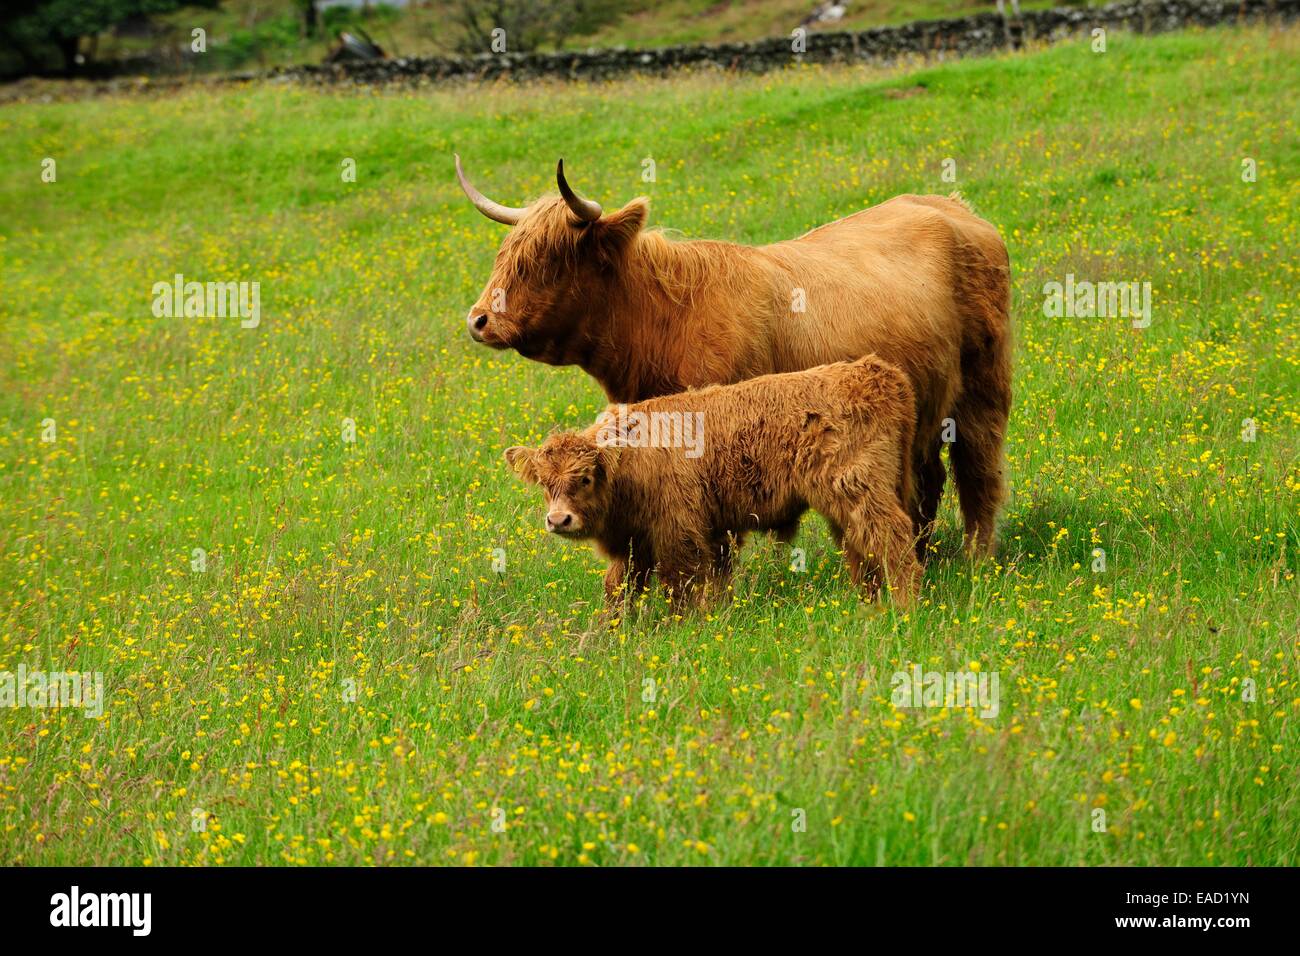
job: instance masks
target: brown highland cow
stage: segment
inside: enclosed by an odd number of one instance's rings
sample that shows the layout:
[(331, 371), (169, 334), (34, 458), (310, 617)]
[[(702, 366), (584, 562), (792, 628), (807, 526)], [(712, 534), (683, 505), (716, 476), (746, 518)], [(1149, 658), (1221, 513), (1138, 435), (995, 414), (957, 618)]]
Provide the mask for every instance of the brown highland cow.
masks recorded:
[(954, 420), (950, 455), (965, 523), (967, 549), (978, 555), (992, 552), (997, 514), (1004, 496), (1003, 446), (1011, 400), (1008, 254), (998, 232), (957, 197), (904, 195), (817, 228), (796, 239), (757, 247), (712, 241), (671, 241), (657, 231), (644, 229), (649, 205), (642, 197), (611, 213), (573, 192), (558, 167), (559, 196), (542, 198), (527, 208), (509, 208), (484, 197), (465, 178), (457, 156), (456, 169), (462, 188), (484, 216), (514, 226), (499, 250), (491, 277), (467, 318), (470, 336), (489, 347), (514, 349), (527, 358), (557, 365), (577, 364), (597, 379), (612, 402), (634, 402), (699, 386), (737, 382), (767, 373), (794, 371), (874, 353), (906, 372), (916, 393), (913, 512), (922, 556), (947, 475), (940, 457), (946, 417)]
[(915, 399), (906, 375), (873, 355), (852, 363), (835, 363), (796, 373), (766, 375), (737, 384), (693, 390), (628, 406), (612, 406), (587, 430), (554, 434), (539, 448), (509, 447), (504, 456), (520, 477), (544, 489), (547, 528), (552, 533), (592, 541), (610, 563), (605, 580), (606, 598), (614, 602), (626, 577), (635, 591), (647, 586), (654, 569), (677, 603), (726, 583), (734, 549), (747, 531), (787, 528), (810, 507), (823, 515), (844, 551), (852, 579), (874, 596), (884, 578), (899, 606), (908, 604), (919, 586), (920, 566), (915, 554), (913, 527), (904, 503), (910, 499), (910, 463)]

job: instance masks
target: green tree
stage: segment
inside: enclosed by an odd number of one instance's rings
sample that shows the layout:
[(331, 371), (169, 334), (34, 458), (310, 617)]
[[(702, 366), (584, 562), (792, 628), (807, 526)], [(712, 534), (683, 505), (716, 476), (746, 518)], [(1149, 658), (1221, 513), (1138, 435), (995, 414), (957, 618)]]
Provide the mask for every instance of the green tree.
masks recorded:
[(515, 52), (529, 52), (548, 44), (559, 46), (569, 38), (589, 35), (604, 25), (618, 20), (629, 7), (627, 0), (466, 0), (460, 0), (456, 9), (456, 19), (462, 29), (456, 48), (465, 53), (493, 52), (493, 31), (503, 29), (506, 49)]
[(313, 37), (317, 35), (319, 24), (319, 16), (316, 4), (317, 0), (293, 0), (294, 6), (299, 12), (303, 20), (304, 36)]
[(9, 72), (33, 72), (59, 65), (69, 74), (75, 70), (77, 53), (82, 38), (95, 35), (130, 20), (173, 11), (183, 6), (216, 7), (220, 0), (8, 0), (0, 14), (0, 55), (4, 55)]

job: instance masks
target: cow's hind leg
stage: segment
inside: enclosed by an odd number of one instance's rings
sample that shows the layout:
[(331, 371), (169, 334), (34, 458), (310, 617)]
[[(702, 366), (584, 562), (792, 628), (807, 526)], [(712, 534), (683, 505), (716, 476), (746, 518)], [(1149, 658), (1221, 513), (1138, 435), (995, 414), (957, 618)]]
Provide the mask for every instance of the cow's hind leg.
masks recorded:
[(996, 251), (989, 243), (964, 245), (965, 258), (957, 274), (959, 297), (965, 311), (961, 357), (961, 388), (954, 413), (957, 434), (948, 449), (965, 525), (967, 553), (977, 558), (992, 554), (996, 545), (996, 519), (1005, 496), (1003, 449), (1011, 404), (1011, 356), (1009, 264), (999, 241)]
[(916, 550), (918, 559), (924, 562), (928, 559), (929, 546), (945, 484), (947, 475), (941, 456), (942, 442), (937, 440), (926, 450), (926, 457), (917, 464), (915, 486), (917, 513), (915, 532), (917, 537)]
[(951, 454), (965, 528), (965, 549), (973, 558), (992, 555), (996, 545), (996, 519), (1005, 495), (1002, 469), (1005, 422), (985, 419), (975, 428), (967, 427), (968, 434), (954, 442)]
[(996, 542), (996, 520), (1005, 496), (1004, 467), (1004, 446), (1011, 401), (1009, 362), (1004, 341), (990, 347), (980, 362), (963, 360), (963, 388), (957, 404), (955, 441), (948, 446), (965, 526), (965, 548), (974, 558), (992, 555)]

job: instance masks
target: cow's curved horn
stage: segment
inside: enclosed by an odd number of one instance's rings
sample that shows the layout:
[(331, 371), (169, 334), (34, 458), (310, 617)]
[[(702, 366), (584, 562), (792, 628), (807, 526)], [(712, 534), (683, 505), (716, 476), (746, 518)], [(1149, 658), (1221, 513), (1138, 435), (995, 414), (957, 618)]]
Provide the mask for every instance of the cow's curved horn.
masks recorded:
[(509, 207), (489, 199), (476, 189), (468, 180), (463, 171), (459, 155), (454, 153), (456, 175), (462, 189), (473, 204), (484, 216), (497, 222), (508, 225), (515, 225), (520, 221), (526, 210), (522, 208)]
[(560, 194), (576, 217), (583, 222), (591, 222), (600, 218), (603, 210), (599, 203), (581, 197), (574, 192), (567, 182), (563, 168), (563, 161), (561, 158), (557, 165), (557, 180)]

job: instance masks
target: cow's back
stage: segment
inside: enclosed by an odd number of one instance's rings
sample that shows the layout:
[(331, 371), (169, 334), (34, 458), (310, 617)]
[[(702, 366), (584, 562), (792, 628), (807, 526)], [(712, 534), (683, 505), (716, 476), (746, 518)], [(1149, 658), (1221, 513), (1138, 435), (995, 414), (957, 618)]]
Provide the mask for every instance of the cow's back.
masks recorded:
[(967, 317), (961, 306), (963, 273), (972, 259), (1005, 264), (1006, 251), (993, 226), (973, 215), (961, 201), (945, 197), (904, 195), (815, 229), (801, 237), (755, 250), (768, 273), (772, 297), (766, 354), (774, 371), (793, 371), (835, 361), (850, 361), (872, 352), (904, 369), (916, 389), (919, 432), (932, 435), (952, 406), (961, 387), (961, 353)]

